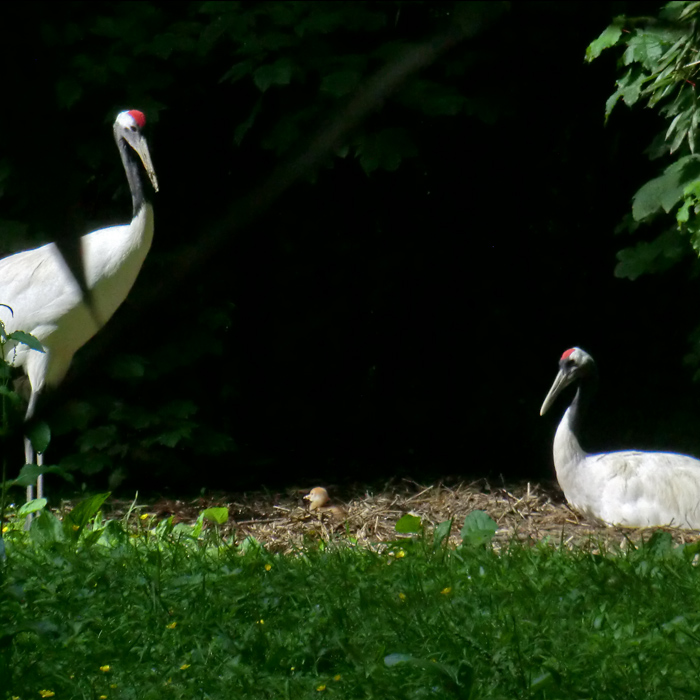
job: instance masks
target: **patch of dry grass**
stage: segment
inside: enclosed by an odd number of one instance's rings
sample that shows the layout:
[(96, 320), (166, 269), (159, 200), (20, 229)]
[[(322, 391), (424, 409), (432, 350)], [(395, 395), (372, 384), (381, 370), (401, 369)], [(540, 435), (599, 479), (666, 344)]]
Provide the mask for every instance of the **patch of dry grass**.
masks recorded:
[[(607, 527), (581, 517), (567, 505), (557, 485), (527, 482), (498, 486), (482, 479), (470, 482), (441, 482), (425, 486), (409, 480), (392, 481), (375, 490), (359, 487), (342, 489), (324, 484), (332, 498), (326, 508), (310, 511), (303, 497), (315, 483), (304, 489), (291, 488), (281, 492), (252, 492), (237, 494), (217, 494), (188, 501), (165, 499), (141, 508), (159, 519), (172, 515), (179, 521), (194, 521), (201, 511), (211, 506), (223, 506), (229, 509), (230, 519), (223, 529), (226, 535), (233, 534), (238, 542), (251, 535), (272, 551), (290, 553), (309, 541), (327, 540), (338, 534), (355, 538), (360, 545), (371, 546), (398, 539), (394, 524), (403, 514), (410, 513), (419, 516), (428, 528), (448, 519), (454, 519), (451, 543), (459, 544), (459, 531), (466, 515), (474, 510), (483, 510), (497, 522), (499, 528), (493, 544), (500, 546), (514, 539), (534, 543), (548, 537), (551, 542), (571, 546), (603, 541), (625, 547), (628, 542), (648, 538), (653, 530)], [(699, 540), (698, 532), (665, 527), (679, 544)], [(110, 517), (117, 517), (131, 505), (125, 501), (112, 500)]]

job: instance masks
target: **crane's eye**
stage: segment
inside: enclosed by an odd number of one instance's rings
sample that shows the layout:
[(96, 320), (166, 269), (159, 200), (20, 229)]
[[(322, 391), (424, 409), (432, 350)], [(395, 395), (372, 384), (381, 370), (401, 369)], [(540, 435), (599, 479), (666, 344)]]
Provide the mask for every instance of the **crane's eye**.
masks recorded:
[(129, 127), (132, 132), (134, 132), (138, 131), (138, 130), (137, 126), (133, 125)]

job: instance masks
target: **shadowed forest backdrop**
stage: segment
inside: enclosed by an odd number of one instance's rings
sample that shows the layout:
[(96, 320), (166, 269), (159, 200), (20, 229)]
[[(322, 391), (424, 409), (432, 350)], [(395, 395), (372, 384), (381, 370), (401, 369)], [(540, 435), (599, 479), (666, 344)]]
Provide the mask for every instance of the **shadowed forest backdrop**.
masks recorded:
[[(604, 126), (604, 102), (614, 87), (616, 53), (584, 65), (585, 47), (620, 13), (655, 14), (658, 3), (570, 3), (456, 4), (448, 2), (40, 3), (2, 4), (3, 108), (0, 113), (0, 255), (130, 219), (128, 190), (111, 133), (111, 122), (121, 109), (142, 109), (161, 192), (153, 197), (156, 221), (154, 245), (131, 295), (105, 329), (76, 355), (69, 377), (44, 410), (53, 432), (50, 461), (76, 471), (77, 481), (104, 488), (110, 477), (125, 489), (254, 488), (321, 479), (326, 483), (397, 475), (430, 478), (448, 474), (537, 479), (552, 477), (551, 440), (563, 404), (544, 419), (537, 415), (564, 349), (577, 344), (594, 354), (601, 370), (601, 389), (592, 419), (590, 448), (629, 447), (700, 452), (698, 388), (684, 359), (699, 320), (697, 261), (691, 250), (674, 272), (631, 280), (615, 278), (616, 252), (631, 241), (613, 234), (637, 189), (659, 171), (643, 152), (663, 123), (651, 110), (619, 108)], [(313, 139), (337, 118), (376, 73), (415, 45), (462, 31), (466, 36), (387, 94), (316, 169), (308, 166), (278, 198), (246, 199), (281, 163), (304, 155)], [(22, 463), (22, 442), (16, 434), (3, 444), (11, 462)]]

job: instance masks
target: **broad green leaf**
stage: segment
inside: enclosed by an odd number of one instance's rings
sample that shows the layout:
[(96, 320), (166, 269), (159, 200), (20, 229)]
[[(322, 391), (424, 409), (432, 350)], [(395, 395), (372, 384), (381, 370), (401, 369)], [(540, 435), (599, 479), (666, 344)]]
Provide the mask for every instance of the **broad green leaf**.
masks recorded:
[(260, 552), (263, 548), (262, 544), (253, 536), (248, 536), (238, 545), (238, 549), (243, 555), (247, 554)]
[(449, 536), (453, 522), (453, 518), (439, 523), (434, 532), (434, 545), (437, 547), (441, 545)]
[(13, 340), (26, 345), (32, 349), (42, 353), (45, 352), (43, 345), (37, 338), (30, 334), (23, 331), (15, 331), (8, 335), (8, 340)]
[(143, 357), (135, 355), (118, 355), (111, 363), (109, 367), (109, 374), (112, 378), (119, 379), (134, 379), (143, 377), (145, 374), (145, 368), (147, 361)]
[(700, 156), (691, 155), (680, 159), (667, 168), (661, 176), (648, 182), (640, 188), (634, 196), (632, 212), (635, 220), (640, 221), (656, 213), (661, 209), (668, 213), (682, 199), (685, 187), (691, 182), (700, 178)]
[(648, 69), (653, 69), (664, 53), (664, 48), (666, 44), (662, 42), (658, 36), (648, 32), (633, 35), (629, 40), (623, 58), (623, 62), (626, 66), (633, 62), (638, 62)]
[(107, 492), (94, 495), (80, 502), (68, 513), (63, 517), (64, 528), (68, 531), (78, 531), (84, 527), (97, 513), (111, 493)]
[(30, 528), (30, 536), (33, 542), (44, 545), (64, 540), (62, 524), (55, 515), (44, 508), (32, 522)]
[(31, 425), (27, 433), (27, 435), (35, 452), (42, 454), (46, 451), (51, 439), (51, 432), (48, 425), (44, 420)]
[(618, 260), (614, 273), (616, 277), (634, 280), (643, 274), (661, 272), (665, 271), (674, 264), (683, 258), (687, 251), (687, 244), (675, 224), (654, 240), (649, 242), (641, 242), (632, 247), (625, 248), (619, 251), (616, 256)]
[(35, 484), (38, 476), (42, 474), (56, 474), (71, 482), (73, 481), (73, 477), (62, 468), (55, 466), (39, 466), (35, 464), (25, 464), (21, 469), (18, 477), (7, 484), (14, 486), (29, 486)]
[(191, 533), (193, 537), (197, 538), (200, 536), (203, 529), (204, 519), (204, 513), (200, 513), (200, 514), (194, 524), (193, 524)]
[(600, 36), (589, 45), (586, 50), (586, 60), (589, 62), (599, 57), (602, 51), (615, 45), (622, 34), (621, 26), (624, 22), (624, 17), (617, 17), (614, 24), (609, 26), (602, 32)]
[(404, 534), (415, 533), (421, 533), (423, 525), (422, 527), (421, 517), (409, 514), (404, 514), (397, 522), (395, 526), (396, 532)]
[(613, 109), (619, 100), (623, 95), (623, 91), (619, 89), (607, 99), (605, 106), (605, 116), (606, 122), (609, 117)]
[(631, 106), (635, 104), (639, 98), (643, 84), (646, 79), (646, 75), (639, 66), (633, 66), (618, 84), (618, 90), (621, 94), (623, 100), (627, 106)]
[(417, 150), (410, 135), (405, 129), (395, 128), (367, 135), (359, 139), (356, 150), (361, 166), (367, 175), (380, 168), (391, 172), (398, 168), (404, 158), (416, 156)]
[(485, 544), (491, 541), (497, 530), (497, 524), (488, 514), (480, 510), (475, 510), (468, 514), (465, 519), (461, 534), (463, 544), (474, 546)]
[(47, 503), (47, 499), (43, 498), (38, 498), (30, 501), (24, 504), (19, 508), (18, 512), (18, 516), (22, 517), (29, 514), (42, 510), (46, 507)]
[(228, 508), (222, 507), (212, 507), (203, 511), (202, 514), (203, 517), (216, 523), (220, 525), (226, 523), (229, 517), (229, 512)]
[(264, 92), (270, 87), (274, 85), (286, 85), (290, 83), (293, 72), (293, 65), (290, 59), (284, 58), (280, 58), (272, 64), (262, 66), (253, 71), (253, 79), (255, 84), (261, 92)]
[(676, 220), (680, 223), (687, 223), (689, 219), (689, 212), (690, 208), (693, 203), (693, 199), (686, 199), (678, 211), (676, 215)]

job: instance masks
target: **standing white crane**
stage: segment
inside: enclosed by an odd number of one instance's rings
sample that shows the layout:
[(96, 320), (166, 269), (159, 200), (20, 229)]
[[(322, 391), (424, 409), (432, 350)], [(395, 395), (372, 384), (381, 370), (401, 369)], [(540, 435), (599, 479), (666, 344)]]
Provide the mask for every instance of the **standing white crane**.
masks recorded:
[(569, 504), (579, 512), (610, 525), (619, 525), (632, 527), (671, 526), (692, 529), (700, 529), (700, 461), (688, 456), (672, 453), (631, 451), (589, 454), (582, 449), (579, 439), (582, 416), (596, 384), (597, 372), (593, 357), (575, 346), (565, 351), (561, 357), (557, 376), (541, 408), (540, 416), (548, 410), (562, 390), (574, 383), (578, 383), (577, 391), (571, 404), (564, 414), (555, 435), (553, 451), (557, 479)]
[[(145, 199), (139, 158), (156, 192), (158, 184), (146, 141), (141, 131), (145, 124), (145, 114), (136, 110), (120, 112), (114, 124), (113, 132), (125, 170), (133, 201), (133, 216), (130, 224), (105, 228), (84, 235), (80, 240), (80, 249), (86, 284), (91, 296), (90, 305), (86, 304), (80, 286), (71, 272), (55, 243), (15, 254), (0, 260), (0, 303), (12, 309), (0, 305), (0, 317), (8, 334), (18, 329), (32, 334), (42, 343), (45, 352), (41, 353), (23, 344), (7, 342), (4, 358), (13, 366), (21, 367), (28, 377), (31, 389), (25, 421), (33, 417), (38, 397), (44, 388), (58, 385), (65, 376), (73, 356), (109, 319), (127, 296), (150, 248), (153, 236), (153, 209)], [(25, 457), (27, 465), (34, 463), (34, 452), (30, 440), (25, 437)], [(37, 497), (43, 496), (43, 476), (39, 476), (37, 483)], [(27, 500), (33, 499), (33, 485), (27, 488)], [(43, 456), (39, 453), (36, 464), (43, 465)]]

